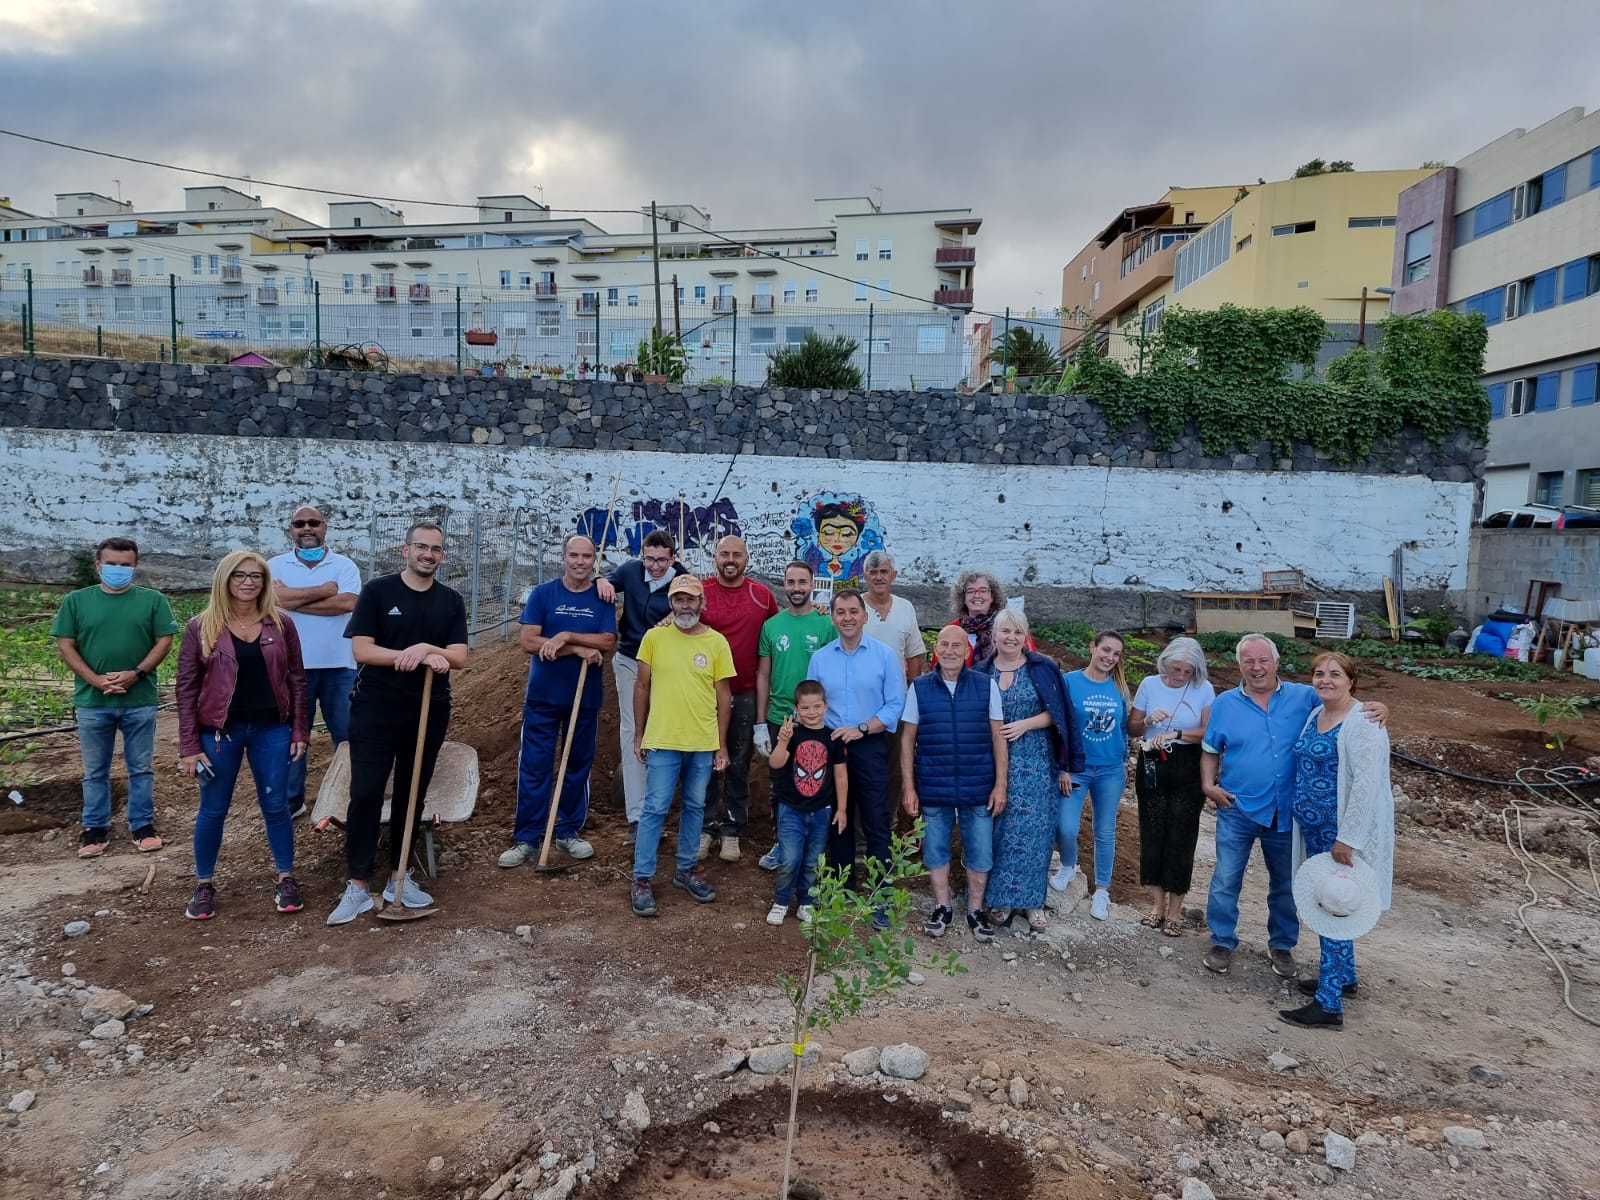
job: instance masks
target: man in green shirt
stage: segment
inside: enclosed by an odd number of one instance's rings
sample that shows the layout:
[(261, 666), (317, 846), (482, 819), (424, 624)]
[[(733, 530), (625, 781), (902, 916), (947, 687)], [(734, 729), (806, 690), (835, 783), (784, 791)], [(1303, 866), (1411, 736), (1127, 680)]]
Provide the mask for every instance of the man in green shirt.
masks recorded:
[(50, 629), (62, 658), (75, 675), (74, 700), (84, 772), (80, 859), (103, 855), (109, 840), (112, 804), (109, 776), (117, 731), (121, 730), (129, 783), (127, 816), (132, 837), (141, 852), (154, 852), (164, 844), (154, 828), (154, 750), (157, 710), (156, 669), (169, 652), (177, 627), (167, 600), (160, 592), (131, 583), (138, 559), (138, 545), (128, 537), (110, 537), (97, 546), (94, 562), (100, 583), (67, 594)]
[[(756, 721), (753, 741), (755, 750), (764, 757), (769, 756), (780, 725), (794, 711), (794, 687), (806, 678), (811, 656), (818, 648), (838, 637), (830, 616), (816, 608), (813, 599), (814, 576), (811, 566), (797, 559), (786, 566), (782, 588), (787, 608), (763, 623), (759, 640), (756, 685)], [(757, 861), (764, 870), (776, 870), (779, 859), (777, 844)]]

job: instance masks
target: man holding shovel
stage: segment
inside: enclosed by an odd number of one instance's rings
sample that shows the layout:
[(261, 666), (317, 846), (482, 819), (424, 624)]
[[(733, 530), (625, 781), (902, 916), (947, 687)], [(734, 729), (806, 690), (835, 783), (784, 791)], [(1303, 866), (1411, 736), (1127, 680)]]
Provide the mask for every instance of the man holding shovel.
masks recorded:
[[(468, 656), (466, 608), (459, 594), (433, 578), (445, 554), (442, 527), (429, 521), (412, 524), (399, 551), (406, 564), (401, 572), (372, 580), (362, 589), (344, 635), (351, 640), (357, 671), (350, 711), (350, 799), (346, 817), (347, 886), (327, 924), (346, 924), (375, 907), (369, 885), (374, 870), (385, 786), (392, 771), (394, 783), (390, 825), (390, 878), (382, 899), (413, 909), (430, 907), (433, 899), (412, 881), (402, 858), (409, 808), (419, 814), (450, 717), (449, 671), (464, 667)], [(424, 681), (432, 671), (431, 703), (424, 705)], [(408, 805), (414, 767), (417, 775), (415, 805)]]
[[(595, 669), (618, 642), (615, 604), (600, 599), (593, 576), (597, 554), (593, 541), (575, 533), (563, 542), (563, 576), (532, 589), (523, 611), (520, 646), (532, 656), (524, 706), (514, 844), (499, 857), (500, 868), (514, 868), (537, 856), (537, 844), (543, 837), (563, 743), (567, 745), (566, 772), (561, 782), (554, 843), (574, 859), (589, 859), (595, 851), (580, 835), (587, 816), (590, 777), (603, 692), (603, 672)], [(581, 676), (584, 694), (577, 695)]]

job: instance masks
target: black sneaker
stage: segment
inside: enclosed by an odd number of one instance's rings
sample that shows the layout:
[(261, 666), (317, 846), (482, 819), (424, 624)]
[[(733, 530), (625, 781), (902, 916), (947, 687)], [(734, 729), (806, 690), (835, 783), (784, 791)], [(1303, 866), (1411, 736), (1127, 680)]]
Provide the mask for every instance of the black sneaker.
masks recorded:
[(208, 920), (214, 915), (214, 900), (215, 892), (214, 885), (208, 881), (196, 884), (185, 913), (186, 918), (193, 920)]
[(1342, 1029), (1343, 1024), (1342, 1013), (1327, 1012), (1320, 1003), (1313, 999), (1310, 1003), (1297, 1009), (1279, 1011), (1280, 1019), (1288, 1023), (1307, 1028), (1319, 1028)]
[(981, 910), (975, 913), (970, 910), (965, 917), (971, 934), (975, 940), (981, 943), (991, 943), (994, 938), (994, 930), (989, 920), (987, 912)]
[(296, 797), (291, 797), (288, 801), (291, 819), (297, 819), (306, 815), (308, 808), (304, 795)]
[(632, 882), (631, 897), (632, 912), (638, 917), (656, 917), (657, 908), (650, 879), (636, 878)]
[(292, 875), (279, 881), (275, 890), (275, 906), (277, 911), (281, 913), (299, 912), (304, 906), (298, 883)]
[(625, 844), (631, 846), (635, 844), (637, 840), (638, 821), (629, 821), (627, 832), (625, 839)]
[(679, 888), (689, 893), (699, 903), (709, 903), (715, 900), (717, 894), (706, 878), (703, 869), (698, 866), (688, 871), (680, 870), (676, 871), (671, 882), (673, 887)]
[(923, 927), (926, 935), (933, 938), (939, 938), (943, 936), (953, 920), (953, 907), (946, 905), (935, 907), (925, 922)]
[[(1301, 993), (1309, 997), (1314, 997), (1319, 989), (1319, 979), (1314, 978), (1298, 980), (1298, 988)], [(1342, 998), (1354, 998), (1358, 996), (1358, 983), (1345, 984), (1341, 989)]]
[(890, 930), (891, 922), (887, 909), (882, 906), (876, 906), (871, 914), (870, 923), (874, 930), (882, 932)]

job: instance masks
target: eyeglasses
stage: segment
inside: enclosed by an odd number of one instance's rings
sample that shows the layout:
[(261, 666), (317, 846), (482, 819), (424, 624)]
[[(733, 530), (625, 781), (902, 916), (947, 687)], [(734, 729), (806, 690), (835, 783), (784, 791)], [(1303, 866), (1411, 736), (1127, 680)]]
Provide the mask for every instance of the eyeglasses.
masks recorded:
[(437, 545), (412, 542), (407, 545), (415, 552), (421, 554), (442, 555), (444, 551), (442, 544)]
[(296, 528), (318, 528), (324, 526), (325, 522), (319, 519), (298, 519), (291, 522), (291, 527)]
[(230, 574), (230, 579), (235, 582), (242, 583), (249, 582), (258, 584), (263, 582), (265, 578), (264, 572), (255, 572), (235, 571)]
[(975, 587), (966, 589), (964, 595), (968, 597), (981, 596), (986, 596), (992, 594), (989, 587), (984, 586), (982, 587)]
[(642, 561), (647, 564), (654, 565), (665, 565), (671, 562), (671, 556), (653, 556), (647, 555), (642, 557)]

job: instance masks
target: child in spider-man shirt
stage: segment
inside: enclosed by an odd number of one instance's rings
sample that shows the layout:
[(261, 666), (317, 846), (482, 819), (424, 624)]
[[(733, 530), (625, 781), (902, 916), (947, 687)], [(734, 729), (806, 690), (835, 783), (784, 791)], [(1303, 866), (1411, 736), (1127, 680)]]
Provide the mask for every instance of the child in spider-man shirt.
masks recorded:
[(779, 845), (774, 902), (766, 918), (768, 924), (781, 926), (798, 889), (800, 920), (809, 921), (814, 913), (814, 889), (819, 861), (827, 846), (830, 824), (842, 832), (846, 827), (847, 781), (844, 742), (835, 740), (824, 724), (827, 698), (822, 684), (807, 679), (796, 686), (794, 712), (783, 722), (769, 760), (770, 782)]

